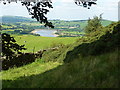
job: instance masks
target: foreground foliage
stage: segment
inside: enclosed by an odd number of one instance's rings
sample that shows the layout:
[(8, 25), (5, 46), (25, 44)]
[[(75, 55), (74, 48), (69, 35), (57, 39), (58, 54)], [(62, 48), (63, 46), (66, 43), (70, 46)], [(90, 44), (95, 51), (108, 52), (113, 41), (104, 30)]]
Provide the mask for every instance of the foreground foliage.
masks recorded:
[[(75, 59), (74, 60), (73, 62), (69, 63), (59, 66), (59, 63), (54, 64), (52, 61), (51, 64), (43, 63), (45, 64), (39, 64), (38, 62), (33, 64), (28, 65), (20, 68), (11, 69), (8, 71), (4, 71), (2, 72), (3, 78), (3, 88), (83, 88), (93, 88), (97, 87), (102, 88), (115, 88), (119, 87), (118, 83), (119, 81), (118, 77), (119, 77), (118, 65), (120, 64), (118, 60), (120, 60), (117, 58), (120, 58), (118, 54), (118, 50), (115, 50), (114, 52), (103, 54), (105, 55), (93, 56), (81, 57), (81, 56)], [(49, 68), (52, 67), (54, 68)], [(50, 71), (45, 71), (48, 70)], [(54, 66), (55, 64), (55, 68)], [(56, 67), (57, 65), (58, 67)], [(50, 70), (51, 69), (53, 70)]]
[[(120, 22), (116, 22), (118, 23), (113, 23), (110, 25), (104, 28), (103, 31), (98, 31), (94, 33), (89, 34), (82, 38), (79, 38), (74, 44), (68, 45), (61, 45), (59, 49), (53, 50), (49, 50), (45, 52), (41, 59), (37, 59), (35, 63), (29, 64), (29, 67), (33, 67), (30, 69), (25, 69), (23, 68), (28, 66), (21, 67), (22, 69), (22, 70), (18, 70), (21, 68), (16, 68), (1, 72), (3, 74), (3, 88), (87, 88), (118, 88), (119, 86), (119, 76), (120, 72), (119, 71), (120, 59), (119, 53), (120, 55), (120, 30)], [(51, 67), (47, 72), (46, 69), (42, 69), (43, 68), (37, 64), (40, 63), (44, 63), (42, 64), (52, 63), (53, 64), (57, 62), (64, 62), (62, 61), (66, 62), (61, 65), (57, 64), (58, 67), (54, 68), (54, 66), (50, 71)], [(43, 70), (43, 72), (34, 73), (38, 70), (37, 68), (38, 68)], [(29, 75), (27, 75), (30, 71), (34, 71), (35, 72)], [(16, 73), (15, 75), (11, 76), (10, 77), (10, 73)], [(21, 74), (23, 69), (24, 71), (25, 70), (24, 74)], [(49, 67), (49, 64), (44, 67)], [(34, 64), (35, 66), (32, 65)]]
[(13, 59), (11, 58), (16, 54), (20, 54), (22, 50), (26, 50), (26, 48), (24, 48), (24, 45), (21, 45), (17, 44), (15, 39), (13, 38), (15, 37), (11, 37), (9, 34), (3, 33), (2, 36), (2, 55), (4, 58), (5, 56), (7, 60)]
[(88, 24), (85, 28), (85, 32), (87, 33), (96, 32), (94, 31), (98, 30), (102, 29), (102, 23), (101, 25), (102, 18), (101, 14), (100, 17), (95, 16), (93, 19), (89, 19), (88, 22)]
[(94, 55), (94, 56), (106, 53), (114, 50), (115, 49), (120, 48), (120, 30), (119, 32), (120, 28), (120, 22), (116, 23), (115, 23), (108, 25), (110, 26), (105, 27), (100, 31), (98, 30), (95, 32), (89, 34), (85, 34), (87, 35), (83, 37), (78, 39), (76, 42), (70, 45), (67, 45), (63, 47), (61, 47), (61, 49), (54, 51), (49, 51), (44, 53), (42, 59), (46, 61), (58, 61), (62, 62), (64, 59), (64, 62), (69, 62), (73, 60), (79, 56), (79, 55), (83, 56)]

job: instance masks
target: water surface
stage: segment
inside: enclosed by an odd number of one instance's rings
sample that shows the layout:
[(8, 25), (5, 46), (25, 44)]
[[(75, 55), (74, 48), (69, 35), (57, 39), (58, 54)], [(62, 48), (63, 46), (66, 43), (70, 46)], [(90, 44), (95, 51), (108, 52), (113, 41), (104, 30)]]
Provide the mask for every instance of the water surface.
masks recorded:
[(41, 35), (39, 36), (50, 37), (57, 37), (57, 35), (53, 34), (57, 31), (55, 30), (39, 30), (34, 33)]

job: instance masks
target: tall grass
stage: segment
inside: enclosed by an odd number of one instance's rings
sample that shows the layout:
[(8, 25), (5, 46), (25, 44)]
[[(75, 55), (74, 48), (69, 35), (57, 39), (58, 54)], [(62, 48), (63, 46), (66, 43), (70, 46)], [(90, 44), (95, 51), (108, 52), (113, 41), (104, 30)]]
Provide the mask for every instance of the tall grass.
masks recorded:
[[(23, 88), (115, 88), (119, 87), (118, 82), (119, 82), (118, 78), (120, 73), (118, 70), (119, 61), (118, 61), (120, 57), (118, 54), (118, 50), (98, 56), (94, 56), (82, 57), (80, 56), (76, 59), (69, 63), (58, 66), (60, 64), (58, 63), (40, 64), (36, 63), (32, 64), (19, 68), (12, 69), (8, 71), (4, 71), (2, 72), (3, 76), (3, 87)], [(50, 70), (51, 67), (55, 69)], [(50, 71), (45, 71), (48, 69)], [(55, 66), (56, 68), (54, 68)], [(44, 74), (43, 72), (44, 70)], [(57, 66), (59, 67), (56, 67)]]

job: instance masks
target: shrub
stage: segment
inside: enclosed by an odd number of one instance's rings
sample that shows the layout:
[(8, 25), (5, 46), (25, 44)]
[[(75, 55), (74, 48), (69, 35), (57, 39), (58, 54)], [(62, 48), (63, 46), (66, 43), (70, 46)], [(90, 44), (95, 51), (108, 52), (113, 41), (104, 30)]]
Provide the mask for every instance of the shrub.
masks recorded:
[(89, 41), (95, 36), (88, 37), (91, 38), (86, 41), (88, 42), (84, 42), (76, 47), (72, 50), (68, 52), (67, 51), (66, 59), (65, 57), (64, 62), (69, 62), (74, 59), (78, 57), (80, 55), (84, 57), (94, 55), (101, 55), (99, 54), (110, 52), (116, 49), (119, 49), (120, 47), (120, 22), (115, 23), (113, 24), (114, 26), (112, 28), (112, 30), (107, 27), (106, 26), (107, 30), (106, 32), (105, 30), (105, 34), (101, 34), (98, 40), (96, 39), (91, 40), (94, 42)]
[(15, 67), (19, 67), (33, 62), (35, 61), (35, 55), (32, 53), (24, 53), (26, 54), (21, 54), (13, 57), (12, 59), (8, 60), (6, 59), (2, 60), (2, 70), (8, 70), (9, 68), (13, 68), (15, 65)]
[(23, 47), (26, 45), (19, 45), (17, 44), (15, 39), (8, 34), (4, 33), (2, 35), (2, 56), (5, 57), (7, 57), (5, 58), (9, 60), (13, 58), (12, 57), (16, 54), (20, 54), (22, 50), (26, 50), (27, 49)]

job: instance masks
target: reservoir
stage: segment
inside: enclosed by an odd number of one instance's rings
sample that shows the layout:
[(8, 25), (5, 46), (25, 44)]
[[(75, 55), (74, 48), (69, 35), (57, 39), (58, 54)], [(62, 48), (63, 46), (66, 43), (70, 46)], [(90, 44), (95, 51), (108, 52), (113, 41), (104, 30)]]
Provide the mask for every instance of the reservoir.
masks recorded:
[(56, 37), (58, 36), (54, 33), (58, 31), (54, 30), (35, 30), (31, 33), (35, 33), (41, 35), (39, 36), (50, 37)]

